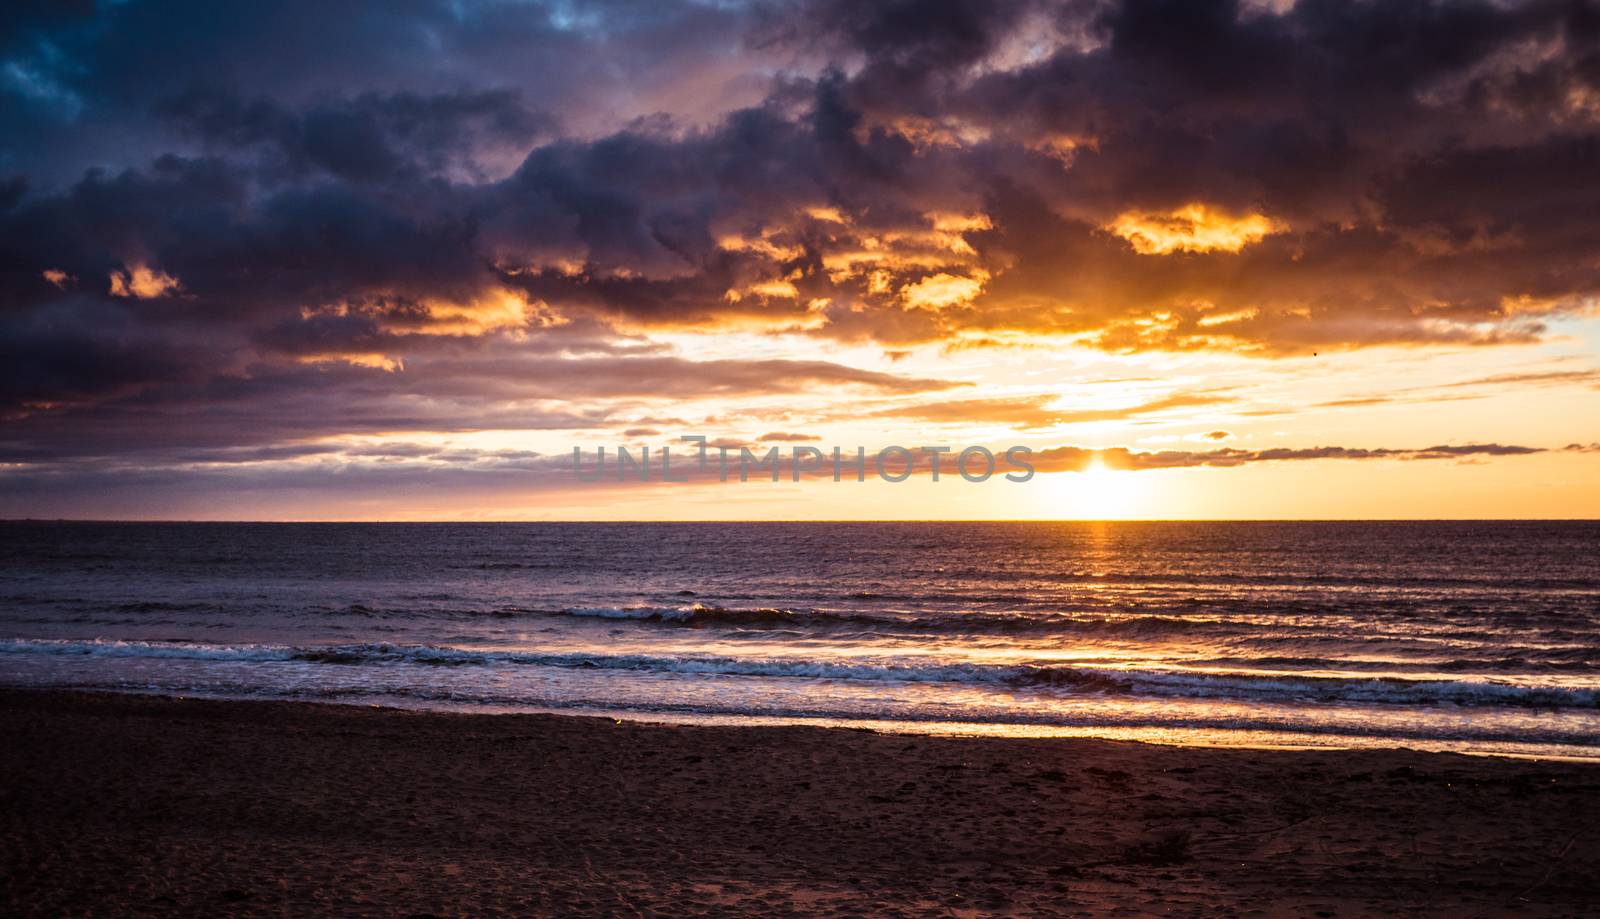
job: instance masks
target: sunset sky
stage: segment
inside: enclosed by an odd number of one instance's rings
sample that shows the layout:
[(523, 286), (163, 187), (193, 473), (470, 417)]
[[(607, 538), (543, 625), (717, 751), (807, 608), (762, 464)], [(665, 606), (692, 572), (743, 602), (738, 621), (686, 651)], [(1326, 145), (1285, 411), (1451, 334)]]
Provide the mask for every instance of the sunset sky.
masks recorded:
[[(225, 4), (125, 2), (8, 4), (0, 25), (0, 517), (243, 519), (1371, 518), (1600, 517), (1600, 6), (1589, 2), (931, 2), (420, 2)], [(1030, 481), (790, 482), (578, 483), (571, 450), (672, 445), (687, 434), (766, 448), (1030, 446), (1040, 473)]]

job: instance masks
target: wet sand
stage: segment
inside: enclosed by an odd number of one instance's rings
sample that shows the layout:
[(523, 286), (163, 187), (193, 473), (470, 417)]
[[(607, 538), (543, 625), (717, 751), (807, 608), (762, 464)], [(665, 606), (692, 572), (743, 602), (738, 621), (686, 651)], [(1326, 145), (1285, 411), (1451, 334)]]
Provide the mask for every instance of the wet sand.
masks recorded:
[(1600, 766), (1394, 751), (1308, 752), (1198, 749), (1100, 741), (922, 737), (815, 728), (678, 727), (561, 716), (441, 714), (275, 702), (235, 702), (0, 690), (1, 912), (12, 915), (242, 914), (247, 915), (987, 915), (1580, 916), (1600, 909)]

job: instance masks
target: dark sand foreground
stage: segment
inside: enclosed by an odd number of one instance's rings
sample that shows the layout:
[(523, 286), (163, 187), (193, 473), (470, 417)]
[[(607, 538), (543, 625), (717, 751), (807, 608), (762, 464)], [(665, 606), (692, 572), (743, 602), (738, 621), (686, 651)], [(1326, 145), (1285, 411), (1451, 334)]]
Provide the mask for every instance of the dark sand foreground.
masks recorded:
[(553, 716), (449, 715), (284, 703), (225, 702), (60, 693), (0, 692), (0, 811), (4, 835), (0, 914), (341, 914), (836, 915), (1594, 915), (1600, 908), (1600, 767), (1403, 752), (1266, 752), (1194, 749), (1093, 741), (931, 738), (809, 728), (668, 727)]

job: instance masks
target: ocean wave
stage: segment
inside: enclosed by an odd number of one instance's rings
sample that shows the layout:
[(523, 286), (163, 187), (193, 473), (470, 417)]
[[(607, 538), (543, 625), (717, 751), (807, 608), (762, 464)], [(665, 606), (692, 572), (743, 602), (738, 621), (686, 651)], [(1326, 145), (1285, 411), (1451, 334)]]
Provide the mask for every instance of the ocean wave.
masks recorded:
[(211, 611), (216, 608), (211, 604), (198, 602), (158, 601), (130, 601), (112, 607), (118, 612), (131, 613), (176, 612), (196, 612)]
[[(1348, 646), (1394, 642), (1427, 642), (1440, 639), (1475, 641), (1483, 639), (1488, 629), (1469, 630), (1451, 629), (1436, 621), (1370, 621), (1347, 615), (1310, 614), (1288, 618), (1275, 608), (1269, 614), (1258, 609), (1225, 612), (1155, 605), (1143, 610), (1127, 604), (1113, 611), (1070, 611), (1029, 608), (1009, 610), (970, 609), (922, 612), (766, 606), (727, 606), (702, 602), (690, 605), (582, 606), (559, 608), (502, 608), (492, 612), (496, 617), (519, 616), (594, 618), (691, 627), (794, 628), (912, 634), (952, 635), (1081, 636), (1086, 638), (1156, 640), (1172, 637), (1230, 640), (1270, 647), (1284, 642), (1291, 646), (1317, 643)], [(1504, 635), (1516, 635), (1518, 631), (1506, 626)]]
[(1216, 672), (1172, 669), (1124, 669), (1049, 663), (982, 664), (962, 662), (940, 663), (886, 659), (824, 660), (489, 650), (380, 643), (304, 647), (260, 644), (216, 645), (185, 642), (43, 640), (0, 640), (0, 653), (156, 658), (232, 662), (290, 662), (315, 665), (535, 666), (674, 674), (922, 683), (985, 684), (1017, 690), (1042, 689), (1152, 697), (1406, 705), (1510, 706), (1548, 708), (1600, 708), (1600, 688), (1520, 684), (1506, 680), (1414, 680), (1391, 677), (1348, 677)]
[(1186, 667), (1362, 671), (1438, 673), (1473, 673), (1494, 672), (1517, 673), (1546, 671), (1583, 673), (1600, 670), (1600, 649), (1589, 647), (1565, 648), (1502, 648), (1496, 657), (1418, 658), (1338, 658), (1291, 656), (1224, 656), (1184, 659)]
[(296, 649), (290, 647), (252, 644), (228, 645), (175, 641), (169, 642), (129, 640), (13, 639), (0, 641), (0, 653), (19, 654), (42, 654), (66, 656), (132, 657), (192, 660), (243, 661), (295, 660)]
[(543, 614), (577, 617), (645, 621), (693, 625), (724, 624), (760, 625), (764, 624), (793, 625), (807, 618), (818, 619), (818, 614), (771, 607), (733, 608), (695, 604), (690, 606), (668, 607), (639, 606), (633, 607), (575, 607), (543, 612)]
[[(1117, 568), (1041, 571), (1027, 568), (1005, 571), (987, 567), (939, 567), (918, 573), (937, 574), (950, 581), (968, 581), (990, 585), (1025, 583), (1106, 587), (1129, 586), (1141, 588), (1202, 589), (1215, 587), (1321, 589), (1336, 592), (1377, 591), (1407, 593), (1448, 591), (1452, 596), (1465, 592), (1502, 593), (1509, 589), (1533, 592), (1580, 593), (1590, 596), (1600, 588), (1600, 577), (1553, 577), (1484, 571), (1421, 575), (1391, 569), (1371, 574), (1337, 574), (1307, 571), (1233, 572), (1223, 570), (1179, 567), (1153, 571)], [(864, 588), (856, 593), (893, 597), (900, 595)]]
[(1179, 698), (1206, 698), (1282, 702), (1307, 702), (1400, 705), (1512, 706), (1538, 708), (1600, 708), (1600, 688), (1527, 685), (1498, 680), (1431, 680), (1378, 677), (1305, 676), (1290, 674), (1241, 674), (1172, 670), (1090, 670), (1083, 668), (1042, 667), (1017, 677), (1022, 685), (1108, 686), (1131, 695)]
[[(843, 610), (807, 610), (771, 607), (727, 607), (696, 603), (689, 606), (574, 607), (557, 610), (524, 610), (526, 614), (622, 620), (703, 627), (720, 625), (829, 628), (912, 633), (1078, 634), (1091, 633), (1145, 637), (1200, 631), (1231, 632), (1260, 631), (1261, 624), (1208, 617), (1182, 617), (1151, 615), (1108, 617), (1080, 617), (975, 611), (926, 616), (898, 616), (893, 614)], [(1286, 624), (1285, 629), (1292, 632), (1304, 627)]]

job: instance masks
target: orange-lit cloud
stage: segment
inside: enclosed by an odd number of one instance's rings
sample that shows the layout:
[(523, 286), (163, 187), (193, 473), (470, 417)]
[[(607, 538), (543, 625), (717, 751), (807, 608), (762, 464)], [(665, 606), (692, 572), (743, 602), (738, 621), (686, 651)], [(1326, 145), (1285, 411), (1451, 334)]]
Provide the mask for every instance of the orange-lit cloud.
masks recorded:
[(1177, 252), (1238, 252), (1246, 246), (1259, 242), (1278, 226), (1261, 213), (1232, 216), (1204, 204), (1191, 204), (1166, 213), (1127, 212), (1119, 215), (1105, 229), (1126, 240), (1142, 255), (1165, 255)]
[(327, 354), (309, 354), (298, 356), (297, 361), (307, 364), (342, 363), (357, 367), (376, 369), (391, 373), (400, 371), (404, 369), (402, 361), (392, 358), (380, 353), (331, 353)]
[(1121, 447), (1096, 449), (1068, 446), (1045, 449), (1032, 456), (1031, 461), (1038, 472), (1075, 472), (1097, 467), (1130, 471), (1203, 467), (1235, 467), (1261, 463), (1307, 462), (1330, 460), (1461, 460), (1477, 457), (1499, 457), (1526, 456), (1548, 452), (1547, 448), (1489, 443), (1484, 444), (1440, 445), (1422, 448), (1359, 448), (1337, 447), (1281, 448), (1246, 450), (1227, 448), (1204, 451), (1139, 451)]
[(1118, 421), (1169, 410), (1215, 405), (1232, 401), (1232, 397), (1215, 393), (1176, 393), (1162, 398), (1122, 407), (1100, 408), (1064, 408), (1051, 405), (1060, 398), (1053, 394), (925, 403), (881, 410), (875, 413), (877, 417), (900, 418), (950, 424), (1003, 424), (1020, 429), (1033, 429), (1092, 422)]
[[(111, 296), (124, 298), (153, 299), (177, 292), (181, 286), (177, 278), (142, 264), (136, 264), (128, 268), (111, 272), (109, 290)], [(55, 279), (51, 277), (52, 283), (56, 283)]]
[(972, 302), (982, 291), (987, 275), (984, 271), (975, 271), (973, 276), (962, 276), (941, 272), (903, 286), (900, 290), (900, 296), (908, 306), (916, 308), (938, 309)]

